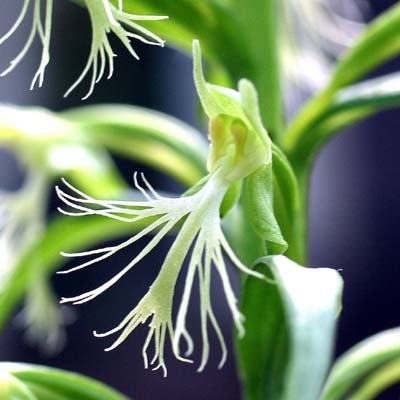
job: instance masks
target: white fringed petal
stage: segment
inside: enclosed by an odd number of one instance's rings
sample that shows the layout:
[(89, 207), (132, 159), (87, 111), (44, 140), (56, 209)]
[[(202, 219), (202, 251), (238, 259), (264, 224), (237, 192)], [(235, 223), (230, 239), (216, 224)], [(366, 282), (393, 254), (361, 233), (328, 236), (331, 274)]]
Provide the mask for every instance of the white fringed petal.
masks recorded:
[[(106, 350), (110, 351), (118, 346), (139, 326), (150, 320), (149, 329), (142, 351), (145, 367), (152, 364), (155, 369), (161, 368), (166, 376), (167, 371), (164, 358), (165, 340), (169, 335), (174, 356), (183, 362), (193, 362), (186, 358), (192, 354), (194, 347), (193, 341), (186, 327), (186, 319), (195, 276), (198, 275), (199, 281), (202, 346), (202, 355), (198, 371), (202, 371), (207, 363), (210, 350), (208, 335), (208, 322), (210, 321), (220, 343), (222, 354), (219, 368), (223, 365), (227, 357), (227, 347), (211, 305), (211, 269), (215, 267), (221, 279), (223, 289), (236, 326), (240, 335), (244, 335), (243, 318), (237, 306), (237, 301), (229, 279), (223, 253), (225, 251), (233, 264), (241, 270), (258, 278), (264, 278), (263, 275), (249, 269), (238, 260), (229, 246), (221, 229), (220, 206), (229, 186), (223, 175), (217, 170), (203, 187), (194, 195), (178, 198), (167, 198), (159, 196), (143, 176), (144, 188), (139, 185), (136, 173), (134, 179), (136, 187), (148, 201), (132, 202), (105, 200), (97, 200), (83, 193), (64, 181), (71, 195), (57, 188), (58, 197), (72, 210), (63, 212), (72, 215), (91, 215), (95, 214), (130, 222), (150, 217), (155, 217), (149, 225), (130, 238), (115, 246), (79, 253), (67, 254), (68, 257), (94, 256), (91, 260), (69, 269), (66, 273), (85, 268), (110, 257), (118, 251), (129, 246), (143, 236), (156, 231), (155, 235), (143, 249), (119, 272), (112, 278), (97, 288), (77, 296), (62, 299), (63, 303), (80, 304), (91, 300), (107, 290), (145, 257), (170, 232), (180, 224), (177, 235), (163, 262), (158, 275), (146, 294), (118, 326), (104, 333), (94, 333), (99, 338), (119, 333), (118, 339)], [(189, 262), (183, 294), (179, 307), (175, 328), (172, 319), (172, 313), (176, 282), (187, 257)], [(154, 357), (149, 363), (147, 353), (151, 342), (154, 346)], [(180, 345), (182, 339), (186, 344), (186, 352), (181, 356)]]
[[(4, 76), (11, 72), (24, 58), (30, 49), (36, 37), (39, 36), (42, 46), (42, 51), (40, 63), (31, 84), (31, 90), (37, 85), (42, 88), (46, 68), (50, 60), (50, 45), (52, 22), (53, 0), (24, 0), (21, 11), (14, 24), (7, 33), (0, 38), (0, 45), (10, 38), (18, 29), (26, 17), (30, 6), (33, 4), (33, 13), (31, 29), (26, 42), (22, 49), (14, 59), (10, 62), (10, 66), (0, 74), (0, 76)], [(45, 4), (45, 8), (44, 19), (41, 15), (41, 10), (42, 4)]]
[(90, 76), (90, 84), (88, 92), (81, 100), (87, 99), (93, 92), (95, 85), (103, 78), (108, 64), (108, 73), (107, 80), (112, 77), (114, 69), (114, 53), (109, 40), (109, 34), (114, 33), (132, 56), (137, 59), (139, 58), (131, 43), (130, 39), (133, 38), (150, 45), (164, 46), (164, 41), (159, 37), (147, 29), (134, 22), (144, 20), (160, 20), (168, 18), (163, 16), (139, 16), (127, 13), (122, 11), (122, 0), (119, 1), (117, 8), (112, 5), (109, 0), (84, 0), (90, 16), (92, 28), (92, 41), (89, 56), (85, 66), (81, 73), (72, 85), (66, 92), (64, 96), (65, 98), (88, 76)]

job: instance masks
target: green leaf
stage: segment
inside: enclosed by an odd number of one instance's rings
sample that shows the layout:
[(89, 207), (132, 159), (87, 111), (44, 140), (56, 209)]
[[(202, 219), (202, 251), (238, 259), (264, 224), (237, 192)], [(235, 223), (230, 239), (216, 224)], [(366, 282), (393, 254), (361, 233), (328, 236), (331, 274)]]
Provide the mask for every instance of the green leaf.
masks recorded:
[(208, 144), (204, 136), (188, 125), (174, 118), (158, 112), (137, 107), (122, 105), (101, 105), (84, 107), (64, 112), (62, 116), (72, 122), (92, 140), (96, 143), (105, 147), (111, 151), (145, 163), (162, 171), (170, 174), (186, 184), (193, 185), (206, 174), (206, 160), (208, 152)]
[(345, 88), (338, 92), (335, 97), (334, 104), (330, 112), (336, 112), (343, 109), (362, 107), (362, 106), (381, 107), (400, 105), (400, 73), (394, 73), (365, 81)]
[(272, 138), (276, 138), (282, 133), (283, 127), (283, 107), (281, 77), (281, 39), (280, 32), (282, 19), (280, 14), (283, 6), (282, 1), (278, 0), (252, 0), (250, 5), (248, 1), (238, 0), (232, 0), (232, 7), (237, 17), (240, 27), (242, 35), (246, 42), (246, 46), (250, 54), (251, 68), (242, 71), (243, 76), (252, 81), (258, 90), (260, 97), (260, 107), (265, 125), (269, 132)]
[(3, 400), (39, 400), (29, 389), (26, 385), (17, 379), (9, 373), (4, 371), (0, 371), (0, 398)]
[(392, 384), (396, 382), (400, 381), (400, 328), (395, 328), (377, 334), (361, 342), (340, 357), (334, 364), (325, 387), (323, 396), (323, 400), (339, 400), (344, 398), (355, 400), (360, 400), (375, 399), (378, 394)]
[[(57, 369), (26, 364), (16, 363), (0, 362), (0, 371), (7, 373), (13, 376), (15, 380), (26, 386), (36, 387), (39, 394), (36, 400), (41, 400), (50, 399), (49, 397), (40, 397), (46, 392), (50, 395), (54, 395), (51, 399), (79, 400), (128, 400), (127, 397), (110, 388), (104, 384), (82, 375), (77, 374)], [(11, 397), (9, 398), (4, 398), (4, 400), (15, 400)], [(36, 396), (28, 399), (30, 400), (36, 399)], [(26, 400), (21, 397), (20, 400)], [(19, 400), (19, 398), (14, 399)]]
[(366, 30), (344, 56), (333, 73), (330, 83), (320, 94), (312, 99), (295, 118), (286, 131), (283, 140), (282, 145), (292, 161), (303, 168), (309, 161), (310, 156), (303, 142), (308, 142), (308, 147), (315, 147), (309, 134), (317, 122), (321, 120), (331, 108), (338, 91), (366, 75), (376, 67), (400, 53), (400, 4), (396, 4), (367, 26)]
[(23, 107), (8, 105), (0, 105), (0, 144), (11, 148), (19, 159), (29, 168), (38, 170), (50, 177), (66, 176), (84, 190), (93, 195), (110, 195), (126, 187), (123, 181), (106, 151), (88, 139), (87, 135), (83, 135), (81, 131), (51, 111), (36, 107)]
[(345, 88), (337, 92), (330, 105), (320, 117), (316, 119), (305, 136), (297, 143), (296, 152), (291, 155), (297, 159), (302, 159), (304, 162), (312, 160), (319, 148), (332, 136), (346, 127), (356, 122), (380, 111), (380, 110), (400, 106), (400, 73), (395, 73), (376, 78), (370, 79), (354, 85)]
[(335, 69), (330, 84), (331, 87), (340, 88), (348, 85), (361, 78), (376, 67), (390, 59), (396, 56), (400, 53), (400, 4), (395, 4), (369, 24), (364, 32), (360, 36), (353, 46), (351, 47), (340, 61)]
[(323, 268), (319, 269), (304, 268), (283, 256), (272, 256), (260, 259), (256, 266), (257, 271), (262, 271), (276, 283), (269, 284), (255, 279), (247, 279), (243, 287), (242, 310), (246, 319), (246, 336), (238, 344), (239, 357), (245, 390), (246, 400), (296, 400), (300, 399), (315, 400), (319, 398), (332, 356), (336, 318), (340, 306), (342, 287), (342, 279), (335, 270)]

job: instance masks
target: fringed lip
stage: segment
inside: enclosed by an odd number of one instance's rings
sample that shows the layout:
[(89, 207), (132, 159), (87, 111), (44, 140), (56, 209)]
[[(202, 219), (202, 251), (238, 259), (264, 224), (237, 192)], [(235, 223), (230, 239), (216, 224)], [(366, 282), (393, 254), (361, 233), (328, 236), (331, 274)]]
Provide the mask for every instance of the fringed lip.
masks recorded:
[[(81, 84), (86, 77), (90, 75), (90, 83), (88, 93), (81, 99), (86, 100), (93, 92), (95, 86), (105, 75), (108, 68), (107, 80), (112, 77), (114, 69), (114, 59), (115, 55), (109, 40), (109, 33), (114, 33), (128, 51), (134, 58), (139, 59), (138, 55), (131, 44), (132, 39), (138, 40), (146, 44), (159, 46), (163, 47), (165, 42), (160, 37), (138, 23), (142, 21), (155, 21), (167, 19), (167, 16), (144, 16), (123, 12), (123, 0), (118, 0), (117, 8), (108, 0), (84, 0), (91, 20), (92, 32), (92, 41), (88, 59), (81, 73), (64, 95), (66, 97)], [(26, 41), (21, 50), (6, 69), (0, 75), (2, 77), (13, 71), (16, 67), (25, 57), (31, 48), (36, 38), (39, 37), (42, 48), (39, 66), (35, 73), (30, 86), (31, 91), (35, 86), (42, 87), (46, 69), (50, 61), (50, 49), (53, 19), (53, 0), (24, 0), (20, 13), (12, 26), (0, 39), (0, 45), (12, 37), (28, 17), (30, 8), (32, 8), (32, 24)], [(43, 3), (45, 5), (43, 16), (42, 11)]]
[[(154, 346), (154, 356), (150, 363), (156, 369), (161, 368), (166, 376), (167, 370), (164, 358), (165, 340), (169, 336), (173, 353), (179, 361), (192, 362), (188, 357), (193, 353), (194, 345), (185, 323), (196, 273), (199, 283), (202, 349), (199, 371), (204, 369), (208, 361), (210, 351), (207, 322), (211, 323), (221, 347), (220, 369), (227, 359), (227, 346), (212, 307), (211, 296), (211, 271), (214, 266), (221, 280), (224, 294), (235, 324), (240, 335), (244, 335), (243, 318), (238, 308), (236, 297), (230, 282), (223, 253), (227, 255), (233, 265), (243, 272), (258, 278), (264, 278), (263, 275), (244, 266), (234, 254), (223, 234), (219, 212), (222, 201), (229, 187), (222, 174), (217, 170), (205, 185), (194, 195), (178, 198), (168, 198), (160, 196), (142, 174), (143, 187), (139, 184), (137, 173), (134, 177), (135, 186), (142, 194), (145, 200), (136, 202), (105, 200), (98, 200), (83, 193), (64, 180), (68, 193), (57, 186), (56, 191), (59, 197), (70, 210), (59, 209), (65, 214), (75, 216), (99, 215), (125, 222), (133, 222), (152, 216), (156, 219), (130, 238), (117, 245), (79, 253), (63, 254), (68, 257), (93, 257), (92, 259), (60, 273), (69, 273), (92, 266), (96, 263), (106, 259), (148, 234), (155, 235), (130, 262), (108, 281), (92, 290), (77, 296), (62, 298), (61, 303), (82, 304), (95, 298), (106, 291), (149, 254), (166, 235), (180, 222), (178, 233), (162, 264), (158, 275), (146, 294), (118, 326), (104, 333), (95, 333), (95, 337), (103, 337), (119, 333), (118, 339), (106, 350), (110, 351), (118, 346), (139, 326), (150, 320), (149, 329), (142, 351), (145, 367), (149, 365), (147, 353), (151, 342)], [(176, 283), (186, 259), (189, 263), (183, 293), (178, 309), (178, 315), (174, 326), (172, 314)], [(180, 340), (186, 341), (187, 349), (183, 356), (180, 350)]]
[[(33, 15), (31, 28), (26, 42), (22, 49), (14, 59), (10, 63), (9, 67), (0, 74), (2, 77), (13, 71), (16, 66), (22, 61), (30, 49), (34, 41), (36, 36), (39, 36), (42, 46), (42, 51), (40, 63), (32, 81), (30, 89), (32, 90), (35, 86), (42, 87), (46, 68), (50, 60), (50, 45), (52, 22), (53, 0), (24, 0), (21, 11), (14, 24), (9, 30), (9, 31), (0, 38), (0, 45), (14, 35), (26, 18), (30, 6), (33, 2)], [(45, 4), (45, 10), (44, 19), (42, 19), (41, 12), (41, 8), (43, 1)]]
[(89, 55), (85, 66), (81, 73), (76, 80), (63, 96), (66, 97), (89, 75), (91, 76), (89, 90), (82, 100), (86, 100), (93, 92), (95, 86), (104, 76), (108, 64), (108, 71), (107, 80), (112, 77), (114, 70), (114, 59), (115, 55), (109, 40), (109, 34), (114, 33), (124, 46), (133, 57), (138, 60), (139, 58), (131, 43), (131, 39), (135, 39), (149, 45), (164, 46), (164, 42), (161, 38), (134, 21), (153, 21), (166, 19), (169, 17), (163, 16), (141, 16), (123, 12), (122, 7), (122, 0), (120, 0), (118, 8), (114, 7), (108, 0), (102, 0), (101, 5), (98, 1), (90, 0), (84, 0), (88, 9), (92, 25), (92, 42)]

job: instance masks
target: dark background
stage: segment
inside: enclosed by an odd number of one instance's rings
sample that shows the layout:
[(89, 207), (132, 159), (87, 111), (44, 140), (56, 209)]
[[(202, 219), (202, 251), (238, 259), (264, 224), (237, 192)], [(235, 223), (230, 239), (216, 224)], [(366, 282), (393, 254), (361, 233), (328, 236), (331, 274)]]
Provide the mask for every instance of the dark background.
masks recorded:
[[(399, 259), (400, 227), (400, 170), (398, 151), (400, 147), (400, 115), (398, 110), (383, 112), (347, 130), (332, 140), (321, 153), (316, 163), (312, 179), (310, 203), (310, 266), (341, 268), (345, 283), (343, 312), (340, 319), (337, 341), (337, 354), (341, 353), (359, 341), (379, 331), (400, 325)], [(169, 361), (169, 379), (163, 379), (160, 373), (143, 370), (140, 354), (145, 331), (135, 332), (127, 342), (111, 353), (101, 352), (110, 342), (93, 338), (92, 329), (106, 330), (115, 325), (143, 294), (157, 270), (160, 255), (156, 254), (115, 288), (92, 302), (76, 309), (79, 318), (68, 330), (69, 341), (65, 350), (55, 358), (45, 359), (34, 349), (27, 347), (24, 343), (22, 332), (11, 321), (0, 341), (0, 360), (42, 363), (81, 372), (109, 383), (138, 400), (164, 398), (201, 400), (224, 399), (234, 400), (240, 398), (240, 387), (235, 373), (233, 351), (229, 355), (229, 362), (221, 372), (216, 369), (217, 355), (214, 351), (205, 373), (197, 374), (194, 367)], [(85, 103), (120, 102), (145, 106), (171, 114), (196, 126), (197, 102), (191, 76), (191, 60), (174, 50), (137, 46), (142, 61), (136, 62), (115, 42), (117, 56), (115, 76), (98, 84), (92, 97)], [(28, 105), (39, 105), (58, 110), (81, 105), (80, 96), (86, 88), (83, 84), (66, 101), (61, 96), (80, 71), (86, 59), (90, 36), (86, 13), (78, 7), (67, 2), (58, 2), (55, 6), (56, 14), (53, 33), (52, 62), (48, 68), (44, 88), (29, 92), (28, 87), (39, 56), (34, 50), (14, 73), (0, 80), (0, 101)], [(65, 277), (55, 277), (54, 282), (59, 294), (67, 295), (78, 294), (105, 280), (106, 268), (101, 266), (93, 271)], [(21, 176), (9, 155), (3, 152), (0, 156), (0, 185), (15, 187)], [(4, 68), (22, 43), (27, 32), (22, 31), (15, 40), (0, 48), (0, 67)], [(0, 5), (0, 23), (3, 30), (12, 23), (21, 4)], [(218, 299), (215, 303), (227, 337), (230, 337), (231, 320), (226, 308)], [(180, 188), (177, 184), (159, 174), (150, 172), (150, 177), (158, 186)], [(377, 14), (396, 2), (394, 1), (370, 0), (372, 14)], [(400, 65), (400, 60), (395, 60), (376, 71), (375, 75), (397, 71)], [(128, 178), (135, 169), (143, 169), (124, 160), (116, 160)], [(130, 255), (124, 254), (113, 260), (112, 269), (117, 270)], [(194, 332), (198, 325), (197, 316), (192, 313), (190, 324)], [(393, 391), (380, 398), (394, 399), (399, 392)], [(15, 6), (15, 14), (7, 11)]]

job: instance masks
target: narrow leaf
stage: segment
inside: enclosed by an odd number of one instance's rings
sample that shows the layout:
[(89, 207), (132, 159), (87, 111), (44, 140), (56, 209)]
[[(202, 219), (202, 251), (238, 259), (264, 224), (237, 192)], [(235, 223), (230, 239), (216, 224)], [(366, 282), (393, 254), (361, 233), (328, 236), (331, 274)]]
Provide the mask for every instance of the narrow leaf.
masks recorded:
[(400, 106), (400, 73), (394, 73), (377, 78), (370, 79), (354, 85), (345, 88), (337, 92), (330, 105), (322, 115), (310, 126), (308, 131), (297, 144), (295, 151), (292, 155), (295, 159), (302, 160), (312, 160), (318, 150), (328, 139), (348, 126), (368, 117), (382, 110)]
[(350, 84), (361, 78), (376, 67), (390, 59), (396, 56), (400, 53), (400, 4), (395, 4), (369, 24), (364, 32), (344, 56), (335, 69), (330, 85), (332, 87), (340, 88)]
[(282, 145), (286, 152), (290, 155), (290, 159), (304, 167), (308, 162), (311, 156), (307, 150), (316, 147), (310, 132), (315, 126), (329, 111), (339, 90), (362, 78), (377, 67), (400, 53), (400, 3), (395, 5), (375, 19), (344, 56), (333, 73), (331, 80), (327, 87), (310, 101), (296, 117), (286, 130)]
[(337, 400), (345, 398), (350, 398), (351, 393), (358, 393), (358, 396), (354, 395), (354, 399), (372, 399), (382, 390), (396, 381), (400, 381), (400, 328), (395, 328), (375, 335), (359, 343), (343, 355), (335, 362), (325, 387), (323, 396), (323, 400)]
[(90, 139), (112, 151), (145, 163), (172, 175), (186, 184), (192, 185), (206, 174), (206, 161), (208, 150), (207, 140), (198, 132), (188, 125), (176, 119), (161, 113), (132, 106), (110, 105), (82, 107), (61, 114), (66, 118), (77, 125)]
[(9, 373), (4, 371), (0, 371), (0, 398), (4, 400), (38, 400), (37, 398), (25, 384), (17, 379)]
[(27, 364), (0, 362), (0, 371), (5, 372), (11, 375), (22, 384), (36, 386), (39, 393), (41, 388), (45, 392), (54, 394), (54, 399), (64, 398), (70, 400), (128, 400), (127, 397), (108, 387), (102, 383), (81, 375), (57, 369)]

